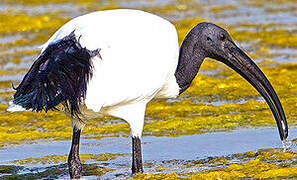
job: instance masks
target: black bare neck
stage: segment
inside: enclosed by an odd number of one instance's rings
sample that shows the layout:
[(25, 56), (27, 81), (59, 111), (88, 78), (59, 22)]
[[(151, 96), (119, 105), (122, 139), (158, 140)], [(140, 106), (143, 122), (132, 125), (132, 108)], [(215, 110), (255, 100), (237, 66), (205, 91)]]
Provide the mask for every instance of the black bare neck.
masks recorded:
[(198, 72), (203, 61), (205, 57), (205, 56), (201, 48), (199, 48), (196, 42), (197, 42), (197, 37), (193, 31), (193, 29), (186, 37), (182, 44), (180, 51), (178, 65), (175, 73), (176, 81), (180, 88), (179, 95), (183, 92), (188, 88)]

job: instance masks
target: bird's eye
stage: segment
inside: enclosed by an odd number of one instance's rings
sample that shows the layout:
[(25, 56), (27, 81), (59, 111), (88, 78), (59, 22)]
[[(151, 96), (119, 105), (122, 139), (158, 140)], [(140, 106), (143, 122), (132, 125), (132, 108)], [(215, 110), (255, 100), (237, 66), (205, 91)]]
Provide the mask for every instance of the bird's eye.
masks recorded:
[(226, 38), (225, 34), (220, 34), (219, 37), (221, 41), (224, 41)]
[(207, 41), (211, 41), (213, 40), (209, 37), (207, 37)]

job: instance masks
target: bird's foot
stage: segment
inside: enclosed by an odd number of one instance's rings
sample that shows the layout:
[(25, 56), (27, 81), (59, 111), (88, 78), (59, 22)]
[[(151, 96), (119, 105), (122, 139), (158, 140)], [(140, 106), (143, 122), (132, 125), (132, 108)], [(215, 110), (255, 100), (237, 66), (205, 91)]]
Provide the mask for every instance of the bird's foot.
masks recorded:
[(141, 166), (137, 167), (132, 167), (132, 175), (141, 174), (144, 172), (143, 169), (143, 167)]
[(79, 158), (68, 158), (68, 163), (69, 171), (71, 179), (80, 179), (82, 175), (82, 165)]

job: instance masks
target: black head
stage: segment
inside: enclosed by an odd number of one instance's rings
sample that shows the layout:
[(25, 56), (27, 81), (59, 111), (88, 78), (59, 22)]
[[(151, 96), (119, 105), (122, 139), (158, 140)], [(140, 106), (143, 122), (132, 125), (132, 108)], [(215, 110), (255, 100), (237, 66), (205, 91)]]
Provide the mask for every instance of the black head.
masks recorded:
[(285, 115), (282, 106), (276, 93), (264, 74), (254, 62), (234, 43), (226, 30), (212, 23), (203, 22), (195, 26), (186, 37), (182, 45), (179, 60), (179, 64), (175, 75), (182, 92), (186, 89), (194, 78), (199, 69), (199, 68), (205, 57), (209, 57), (219, 61), (227, 65), (238, 73), (257, 89), (259, 93), (263, 96), (272, 111), (277, 123), (281, 139), (284, 140), (288, 135), (288, 129)]
[(192, 29), (193, 33), (197, 39), (197, 40), (195, 44), (196, 48), (199, 48), (205, 57), (208, 57), (213, 58), (219, 60), (226, 58), (226, 53), (223, 52), (225, 52), (227, 47), (228, 47), (228, 43), (233, 42), (230, 36), (227, 31), (220, 27), (214, 24), (206, 22), (202, 22), (204, 23), (200, 23)]

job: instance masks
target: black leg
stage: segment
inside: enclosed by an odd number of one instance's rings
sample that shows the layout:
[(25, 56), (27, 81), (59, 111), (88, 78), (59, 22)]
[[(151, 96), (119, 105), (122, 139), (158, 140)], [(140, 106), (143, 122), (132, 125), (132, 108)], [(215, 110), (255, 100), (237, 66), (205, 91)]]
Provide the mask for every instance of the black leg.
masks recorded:
[(70, 152), (68, 158), (68, 163), (69, 171), (71, 179), (78, 179), (81, 177), (82, 173), (82, 167), (79, 156), (79, 146), (80, 136), (81, 130), (74, 127), (73, 130), (72, 143)]
[(141, 146), (141, 141), (139, 137), (132, 137), (132, 174), (143, 173), (142, 157)]

